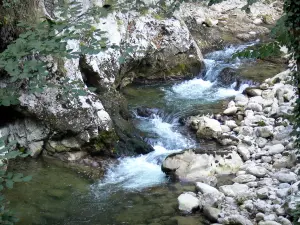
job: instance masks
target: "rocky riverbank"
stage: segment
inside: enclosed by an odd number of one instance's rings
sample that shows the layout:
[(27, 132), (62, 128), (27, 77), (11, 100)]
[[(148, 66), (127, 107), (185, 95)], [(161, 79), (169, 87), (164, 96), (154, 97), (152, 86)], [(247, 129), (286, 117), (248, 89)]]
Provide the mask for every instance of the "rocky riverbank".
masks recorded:
[[(222, 147), (222, 151), (200, 153), (194, 150), (188, 150), (182, 153), (170, 155), (164, 162), (162, 167), (164, 171), (181, 179), (196, 182), (196, 192), (183, 193), (178, 197), (179, 209), (185, 212), (194, 212), (200, 210), (212, 223), (229, 224), (257, 224), (261, 225), (292, 224), (291, 212), (295, 209), (295, 204), (300, 201), (299, 176), (299, 164), (295, 164), (297, 160), (294, 144), (295, 139), (292, 135), (292, 125), (291, 116), (296, 99), (295, 87), (291, 85), (291, 71), (287, 70), (267, 80), (258, 87), (246, 89), (244, 93), (236, 96), (234, 100), (229, 103), (227, 109), (221, 114), (208, 117), (202, 115), (191, 117), (187, 120), (187, 125), (196, 132), (199, 139), (215, 139)], [(229, 174), (226, 186), (218, 182), (218, 176)]]

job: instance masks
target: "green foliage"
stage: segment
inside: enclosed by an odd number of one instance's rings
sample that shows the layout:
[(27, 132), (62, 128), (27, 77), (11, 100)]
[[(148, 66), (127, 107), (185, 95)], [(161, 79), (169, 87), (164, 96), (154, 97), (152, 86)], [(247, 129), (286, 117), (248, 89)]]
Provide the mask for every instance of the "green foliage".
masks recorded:
[(5, 200), (3, 195), (3, 191), (6, 189), (12, 189), (14, 185), (14, 183), (19, 182), (27, 182), (31, 180), (31, 176), (24, 176), (24, 175), (20, 173), (16, 173), (8, 172), (6, 167), (7, 167), (8, 160), (14, 159), (18, 157), (26, 157), (27, 155), (15, 149), (15, 144), (14, 142), (8, 143), (10, 144), (5, 145), (5, 142), (3, 138), (0, 138), (0, 224), (4, 224), (8, 225), (15, 224), (18, 220), (13, 214), (13, 213), (6, 209), (5, 206), (6, 205)]
[(280, 56), (281, 54), (280, 50), (280, 46), (278, 42), (270, 42), (272, 43), (261, 44), (263, 45), (256, 47), (258, 48), (253, 49), (250, 47), (242, 51), (238, 52), (233, 55), (233, 57), (248, 58), (254, 58), (263, 59), (267, 58), (271, 56)]
[(259, 121), (258, 120), (257, 125), (261, 127), (266, 126), (266, 123), (263, 121)]
[[(56, 87), (63, 90), (67, 96), (77, 96), (85, 94), (82, 87), (75, 85), (80, 83), (75, 81), (70, 84), (66, 78), (59, 84), (51, 82), (51, 75), (47, 66), (49, 57), (56, 58), (64, 58), (71, 59), (78, 58), (84, 54), (97, 54), (106, 48), (107, 38), (102, 35), (106, 33), (92, 26), (93, 20), (93, 15), (99, 15), (106, 12), (102, 8), (100, 10), (93, 8), (82, 14), (80, 14), (83, 6), (73, 1), (60, 8), (58, 19), (54, 20), (48, 18), (37, 24), (31, 24), (20, 22), (18, 26), (26, 31), (20, 35), (18, 39), (8, 46), (6, 50), (0, 54), (0, 69), (4, 70), (9, 77), (8, 86), (0, 90), (0, 105), (6, 106), (18, 104), (19, 90), (25, 86), (28, 93), (41, 93), (47, 87)], [(72, 49), (68, 48), (68, 41), (75, 41), (80, 43), (80, 49)]]
[(2, 4), (4, 8), (9, 8), (17, 6), (18, 3), (19, 5), (20, 1), (21, 0), (2, 0)]
[(293, 224), (296, 225), (300, 225), (299, 219), (300, 217), (300, 205), (299, 203), (296, 207), (296, 209), (292, 212), (293, 220)]

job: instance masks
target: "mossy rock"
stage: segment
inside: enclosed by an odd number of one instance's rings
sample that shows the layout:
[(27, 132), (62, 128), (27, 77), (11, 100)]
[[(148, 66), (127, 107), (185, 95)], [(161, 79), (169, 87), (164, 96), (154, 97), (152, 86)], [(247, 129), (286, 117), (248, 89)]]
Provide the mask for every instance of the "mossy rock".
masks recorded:
[(112, 131), (101, 131), (97, 137), (92, 139), (86, 148), (92, 155), (105, 155), (107, 156), (115, 154), (116, 150), (115, 146), (119, 139), (114, 130), (110, 130)]

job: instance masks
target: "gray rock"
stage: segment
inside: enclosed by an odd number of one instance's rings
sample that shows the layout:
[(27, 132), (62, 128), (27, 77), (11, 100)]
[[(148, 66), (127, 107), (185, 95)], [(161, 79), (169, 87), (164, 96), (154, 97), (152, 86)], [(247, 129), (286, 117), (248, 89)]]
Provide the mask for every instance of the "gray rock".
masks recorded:
[(258, 198), (263, 199), (267, 199), (269, 195), (269, 191), (268, 188), (264, 187), (259, 189), (256, 191), (256, 193)]
[(265, 126), (263, 127), (257, 127), (256, 129), (256, 133), (257, 137), (259, 137), (268, 138), (273, 136), (273, 126)]
[(29, 153), (31, 157), (36, 158), (39, 156), (43, 149), (44, 142), (43, 141), (39, 141), (37, 142), (33, 142), (28, 145), (28, 149), (29, 149), (28, 153)]
[(76, 152), (68, 152), (67, 155), (67, 160), (70, 161), (77, 161), (83, 158), (88, 155), (88, 153), (83, 151), (80, 151)]
[(218, 206), (218, 202), (219, 204), (224, 198), (225, 197), (223, 193), (221, 193), (217, 194), (213, 192), (211, 193), (206, 193), (199, 196), (200, 200), (199, 198), (199, 205), (202, 207), (206, 206), (210, 206), (213, 207)]
[(252, 96), (250, 97), (257, 96), (261, 96), (262, 94), (262, 90), (255, 88), (247, 88), (245, 91), (247, 95)]
[(262, 156), (262, 158), (261, 158), (263, 162), (268, 163), (272, 162), (272, 157), (270, 156)]
[(278, 223), (279, 221), (281, 225), (292, 225), (292, 222), (288, 220), (288, 219), (283, 217), (279, 217), (278, 219)]
[(241, 215), (234, 215), (230, 216), (224, 219), (225, 220), (225, 224), (229, 224), (244, 225), (253, 225), (253, 223), (249, 220), (243, 216)]
[(263, 109), (261, 105), (257, 103), (248, 103), (248, 105), (246, 107), (247, 110), (252, 110), (256, 112), (262, 112), (263, 110)]
[(263, 168), (265, 167), (257, 166), (252, 166), (248, 167), (246, 171), (250, 174), (255, 176), (259, 178), (260, 178), (264, 177), (267, 173), (268, 172), (267, 169)]
[(259, 148), (261, 148), (265, 147), (268, 141), (267, 140), (267, 139), (260, 137), (256, 139), (256, 143), (258, 144)]
[(277, 189), (276, 191), (276, 195), (281, 198), (283, 198), (287, 196), (289, 192), (289, 188), (284, 188), (282, 189)]
[(208, 221), (214, 222), (218, 222), (220, 212), (222, 211), (218, 209), (213, 207), (204, 207), (203, 210), (203, 214), (210, 220)]
[(231, 129), (233, 129), (237, 127), (237, 125), (235, 121), (233, 120), (226, 120), (225, 123), (225, 125), (229, 127)]
[(247, 147), (243, 145), (238, 145), (238, 150), (237, 148), (238, 153), (242, 156), (243, 160), (247, 161), (248, 160), (250, 159), (250, 153)]
[(231, 116), (236, 114), (238, 109), (237, 107), (229, 107), (231, 108), (227, 108), (223, 113), (226, 115)]
[(233, 179), (233, 183), (234, 182), (242, 184), (254, 181), (256, 180), (256, 177), (252, 175), (248, 174), (244, 174), (246, 175), (240, 175)]
[(188, 193), (181, 194), (178, 198), (179, 208), (179, 210), (187, 212), (191, 212), (199, 207), (199, 201), (195, 194), (193, 193), (188, 192)]
[(249, 99), (248, 98), (248, 97), (242, 94), (237, 94), (235, 98), (236, 106), (242, 106), (242, 107), (248, 104)]
[(291, 172), (278, 172), (274, 174), (274, 177), (280, 181), (280, 182), (285, 183), (291, 183), (297, 181), (297, 175), (295, 173)]
[(270, 155), (273, 155), (282, 153), (284, 150), (284, 146), (281, 144), (275, 144), (277, 145), (270, 146), (268, 147), (268, 151)]
[(224, 185), (219, 187), (219, 190), (227, 196), (231, 197), (235, 197), (240, 194), (248, 192), (249, 188), (247, 185), (243, 184), (240, 184), (236, 183), (232, 185)]
[(262, 221), (257, 224), (259, 225), (282, 225), (274, 221)]
[(217, 189), (207, 184), (201, 182), (197, 182), (196, 185), (196, 189), (202, 193), (202, 194), (209, 193), (213, 193), (219, 195), (220, 193)]
[(189, 150), (173, 154), (169, 156), (164, 160), (162, 164), (162, 171), (177, 178), (188, 181), (200, 181), (206, 183), (210, 183), (215, 181), (216, 179), (214, 175), (217, 174), (225, 174), (236, 173), (239, 169), (239, 168), (243, 163), (243, 161), (239, 155), (234, 151), (230, 153), (221, 155), (203, 154), (196, 154), (193, 150)]
[(208, 139), (214, 138), (217, 139), (219, 135), (220, 135), (222, 131), (221, 125), (218, 120), (211, 119), (207, 117), (203, 116), (198, 119), (197, 124), (198, 124), (197, 137), (201, 138)]
[(258, 222), (264, 220), (265, 215), (262, 213), (257, 213), (255, 218), (257, 222), (258, 220)]

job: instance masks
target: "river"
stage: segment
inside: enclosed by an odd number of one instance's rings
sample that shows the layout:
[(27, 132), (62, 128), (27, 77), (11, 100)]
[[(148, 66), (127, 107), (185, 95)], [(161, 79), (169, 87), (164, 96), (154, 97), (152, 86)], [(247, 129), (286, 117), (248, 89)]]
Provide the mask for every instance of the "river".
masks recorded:
[[(223, 50), (210, 53), (205, 56), (205, 63), (206, 69), (205, 73), (191, 80), (159, 85), (139, 86), (130, 86), (124, 90), (132, 111), (135, 116), (134, 124), (145, 134), (145, 138), (156, 150), (148, 154), (135, 157), (127, 157), (119, 159), (119, 164), (111, 167), (100, 181), (92, 182), (66, 168), (40, 160), (27, 160), (17, 164), (16, 169), (33, 175), (33, 180), (28, 183), (17, 184), (17, 187), (7, 193), (13, 209), (17, 212), (21, 220), (19, 224), (48, 224), (81, 225), (86, 224), (117, 225), (125, 224), (136, 225), (140, 224), (163, 225), (191, 225), (206, 224), (205, 220), (199, 215), (188, 217), (180, 214), (177, 209), (177, 196), (184, 191), (194, 190), (193, 184), (170, 182), (161, 169), (161, 162), (168, 154), (190, 148), (200, 147), (194, 137), (185, 127), (180, 124), (180, 118), (195, 113), (210, 113), (219, 112), (223, 109), (229, 98), (243, 91), (249, 84), (245, 81), (236, 91), (234, 82), (230, 87), (225, 87), (217, 81), (219, 74), (225, 67), (238, 68), (242, 65), (253, 62), (231, 58), (233, 53), (255, 43), (227, 48)], [(147, 118), (137, 116), (136, 110), (140, 105), (157, 109), (156, 113)]]

